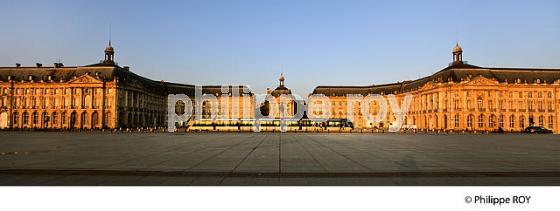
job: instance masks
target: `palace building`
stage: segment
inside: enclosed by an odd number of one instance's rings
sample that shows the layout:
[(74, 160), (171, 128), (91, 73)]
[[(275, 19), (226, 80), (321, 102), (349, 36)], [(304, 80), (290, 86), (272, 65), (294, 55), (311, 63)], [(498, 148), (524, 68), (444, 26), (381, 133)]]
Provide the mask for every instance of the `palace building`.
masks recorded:
[[(395, 95), (401, 106), (404, 95), (409, 94), (413, 96), (413, 100), (404, 119), (405, 127), (430, 130), (467, 131), (494, 131), (500, 128), (506, 131), (520, 131), (529, 126), (542, 126), (552, 130), (556, 133), (560, 132), (559, 122), (560, 96), (560, 69), (520, 68), (501, 68), (483, 67), (467, 64), (462, 57), (463, 50), (457, 43), (452, 51), (453, 61), (449, 66), (432, 75), (420, 79), (390, 84), (363, 86), (319, 86), (315, 88), (312, 94), (323, 94), (331, 99), (331, 118), (347, 118), (347, 94), (360, 94), (364, 96), (370, 94)], [(359, 128), (386, 128), (395, 122), (393, 115), (389, 115), (381, 122), (370, 122), (362, 115), (359, 101), (349, 110), (354, 112), (354, 127)], [(378, 105), (370, 105), (371, 114), (375, 114)], [(393, 113), (388, 107), (388, 114)]]
[[(131, 72), (127, 66), (121, 67), (115, 62), (115, 51), (110, 42), (104, 51), (105, 55), (104, 60), (95, 64), (83, 66), (65, 66), (61, 63), (56, 63), (48, 67), (38, 63), (32, 67), (24, 67), (17, 63), (15, 67), (0, 67), (0, 129), (82, 129), (162, 127), (167, 125), (167, 102), (168, 94), (184, 94), (194, 99), (195, 91), (195, 86), (150, 80)], [(231, 95), (232, 91), (222, 90), (221, 86), (202, 86), (201, 91), (203, 95), (217, 96), (227, 93), (217, 98), (221, 101), (240, 101)], [(227, 109), (233, 113), (241, 113), (241, 108), (236, 107)], [(205, 111), (210, 105), (203, 105)], [(230, 85), (229, 90), (233, 90)]]
[[(260, 110), (264, 116), (272, 115), (261, 124), (276, 126), (279, 119), (289, 118), (299, 111), (298, 105), (306, 106), (306, 102), (291, 95), (291, 90), (286, 87), (284, 74), (280, 75), (278, 88), (266, 90), (268, 94), (276, 100), (278, 105), (255, 104), (255, 97), (246, 86), (201, 86), (199, 90), (193, 85), (156, 81), (135, 74), (126, 66), (121, 67), (115, 61), (115, 51), (110, 41), (104, 52), (104, 60), (91, 65), (66, 67), (61, 63), (55, 63), (49, 67), (38, 63), (32, 67), (24, 67), (18, 64), (12, 67), (0, 67), (0, 129), (101, 129), (161, 127), (167, 126), (168, 94), (186, 94), (192, 101), (194, 115), (199, 111), (200, 116), (176, 124), (176, 126), (203, 130), (214, 129), (219, 126), (228, 130), (238, 130), (242, 126), (254, 125), (255, 110)], [(516, 68), (495, 68), (474, 66), (463, 61), (462, 49), (457, 43), (452, 52), (453, 61), (449, 66), (429, 76), (420, 79), (389, 84), (365, 86), (317, 86), (311, 94), (325, 95), (330, 101), (329, 121), (333, 121), (342, 127), (348, 126), (357, 129), (384, 129), (396, 124), (396, 120), (389, 106), (385, 119), (379, 122), (373, 122), (362, 113), (367, 102), (368, 113), (376, 115), (379, 110), (377, 104), (348, 98), (349, 95), (360, 95), (379, 94), (383, 96), (394, 95), (400, 106), (407, 95), (412, 96), (412, 102), (404, 118), (404, 128), (452, 131), (489, 131), (500, 130), (518, 132), (529, 126), (542, 126), (560, 133), (560, 69)], [(319, 125), (308, 118), (304, 109), (302, 119), (292, 118), (290, 124), (302, 130), (302, 126), (315, 127)], [(175, 102), (175, 113), (184, 113), (185, 102)], [(193, 101), (199, 93), (203, 101)]]

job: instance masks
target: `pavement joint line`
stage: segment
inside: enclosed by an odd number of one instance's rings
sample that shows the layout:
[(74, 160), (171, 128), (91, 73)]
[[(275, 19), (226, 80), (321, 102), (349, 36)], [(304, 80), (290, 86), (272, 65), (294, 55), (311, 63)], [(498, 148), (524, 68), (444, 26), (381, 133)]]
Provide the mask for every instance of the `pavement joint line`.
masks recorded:
[[(284, 172), (279, 175), (283, 178), (312, 178), (317, 177), (340, 178), (366, 178), (389, 177), (442, 177), (446, 178), (457, 177), (548, 177), (560, 177), (560, 171), (526, 172), (528, 171), (508, 172), (478, 171), (455, 171), (451, 172), (437, 171), (397, 171), (393, 172)], [(77, 175), (100, 176), (182, 176), (213, 177), (249, 177), (276, 178), (279, 174), (274, 172), (219, 172), (203, 171), (197, 172), (175, 171), (160, 171), (138, 170), (86, 170), (64, 169), (0, 169), (0, 175), (56, 175), (73, 176)]]
[[(183, 152), (187, 152), (192, 153), (198, 151), (198, 149), (196, 149), (196, 147), (201, 146), (205, 144), (205, 142), (199, 142), (194, 145), (190, 146), (182, 146), (179, 148), (175, 148), (175, 150), (170, 150), (165, 152), (165, 153), (173, 151), (179, 151), (181, 149), (188, 147), (192, 148), (192, 150), (186, 151), (181, 151)], [(167, 160), (165, 160), (151, 166), (157, 166), (163, 163), (167, 162)], [(221, 136), (219, 137), (221, 138), (227, 136), (225, 135)], [(162, 154), (157, 154), (160, 155)]]
[[(177, 150), (174, 145), (172, 145), (167, 147), (168, 149), (162, 152), (153, 153), (143, 156), (139, 157), (135, 157), (119, 162), (107, 165), (107, 166), (104, 167), (106, 168), (129, 162), (135, 160), (142, 159), (155, 156), (160, 156), (161, 154), (171, 152)], [(204, 144), (203, 142), (199, 142), (194, 145), (195, 146), (203, 145)], [(183, 146), (181, 147), (185, 147), (187, 146)]]
[[(248, 152), (237, 164), (230, 172), (230, 174), (233, 174), (238, 167), (260, 146), (263, 143), (267, 136), (263, 136), (259, 143)], [(227, 177), (229, 177), (229, 175), (225, 177), (224, 177), (219, 181), (218, 185), (221, 185), (226, 178)]]
[(357, 164), (362, 167), (369, 170), (369, 171), (373, 171), (374, 170), (358, 162), (343, 154), (335, 150), (328, 146), (317, 141), (310, 137), (309, 138), (310, 140), (324, 147), (338, 155), (341, 156), (346, 159), (349, 160), (354, 163)]
[[(225, 149), (224, 149), (218, 153), (215, 154), (207, 158), (200, 161), (194, 165), (188, 168), (186, 171), (193, 169), (199, 166), (203, 163), (212, 159), (224, 153), (230, 149), (234, 148), (235, 147), (246, 143), (246, 141), (240, 141), (239, 143), (235, 144), (234, 144), (230, 146)], [(251, 137), (253, 137), (252, 135)]]
[(299, 147), (300, 145), (302, 149), (303, 148), (306, 153), (310, 155), (314, 162), (318, 165), (326, 172), (328, 172), (328, 169), (324, 167), (310, 151), (299, 141), (297, 140), (294, 142), (298, 143)]

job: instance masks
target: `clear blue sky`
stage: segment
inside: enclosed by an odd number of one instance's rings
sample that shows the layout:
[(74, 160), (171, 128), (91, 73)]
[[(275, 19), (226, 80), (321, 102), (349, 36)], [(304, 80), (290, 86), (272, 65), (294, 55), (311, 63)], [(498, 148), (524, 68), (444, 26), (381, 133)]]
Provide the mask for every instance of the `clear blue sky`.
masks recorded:
[(263, 93), (266, 87), (276, 87), (278, 75), (283, 71), (286, 76), (286, 84), (298, 94), (305, 95), (318, 85), (366, 85), (400, 81), (426, 76), (443, 68), (451, 61), (451, 49), (458, 39), (463, 47), (464, 59), (475, 65), (501, 67), (537, 67), (560, 68), (560, 1), (375, 1), (344, 1), (268, 0), (242, 1), (228, 0), (166, 1), (14, 1), (0, 0), (0, 66), (12, 66), (17, 62), (29, 66), (39, 62), (49, 66), (60, 58), (65, 65), (84, 65), (94, 63), (103, 58), (103, 50), (109, 38), (109, 26), (112, 25), (112, 39), (116, 52), (116, 59), (121, 66), (130, 66), (133, 72), (153, 79), (192, 84), (249, 84), (254, 91)]

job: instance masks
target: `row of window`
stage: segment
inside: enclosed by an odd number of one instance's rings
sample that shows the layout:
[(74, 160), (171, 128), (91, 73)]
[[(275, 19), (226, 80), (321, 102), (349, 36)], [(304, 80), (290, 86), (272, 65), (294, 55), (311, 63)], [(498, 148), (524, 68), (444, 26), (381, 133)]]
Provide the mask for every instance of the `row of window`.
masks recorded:
[[(40, 95), (52, 95), (56, 94), (58, 95), (62, 93), (66, 95), (72, 94), (76, 95), (83, 94), (87, 95), (92, 94), (102, 94), (103, 90), (102, 88), (16, 88), (15, 91), (15, 95), (33, 95), (31, 94)], [(7, 88), (3, 88), (0, 90), (0, 94), (8, 95), (9, 93), (9, 89)], [(107, 94), (111, 94), (112, 93), (112, 89), (107, 89)]]
[[(469, 90), (465, 92), (466, 96), (466, 97), (481, 96), (493, 97), (497, 92), (498, 97), (503, 98), (507, 92), (507, 98), (515, 98), (513, 97), (524, 98), (525, 96), (528, 98), (533, 98), (535, 92), (538, 98), (542, 98), (545, 96), (548, 98), (553, 98), (553, 92), (551, 91), (479, 91)], [(455, 91), (451, 94), (458, 98), (461, 92), (464, 92), (462, 91)], [(433, 99), (434, 97), (437, 98), (437, 94), (433, 93), (431, 97)], [(445, 93), (442, 94), (445, 98), (448, 95)], [(430, 95), (429, 93), (428, 95), (424, 95), (426, 96)]]
[[(78, 127), (77, 112), (72, 112), (68, 117), (66, 112), (62, 112), (60, 113), (54, 112), (49, 115), (47, 112), (43, 112), (40, 117), (38, 112), (34, 112), (30, 114), (28, 112), (24, 112), (20, 115), (16, 112), (14, 112), (12, 117), (14, 127), (19, 127), (20, 125), (23, 127), (30, 127), (45, 128), (66, 125)], [(87, 112), (82, 112), (80, 115), (80, 126), (86, 126), (93, 125), (94, 127), (99, 126), (99, 116), (97, 112), (93, 112), (89, 118)], [(110, 121), (111, 117), (111, 113), (106, 111), (104, 125), (108, 125)]]
[(142, 93), (130, 91), (121, 92), (124, 94), (119, 95), (119, 102), (123, 103), (125, 107), (152, 108), (154, 109), (159, 108), (163, 105), (166, 105), (164, 98), (150, 96)]
[[(13, 108), (39, 108), (39, 107), (44, 109), (49, 108), (76, 108), (78, 103), (78, 99), (74, 97), (69, 98), (63, 97), (62, 98), (56, 97), (41, 97), (28, 97), (30, 98), (22, 97), (15, 97)], [(81, 100), (81, 108), (100, 108), (100, 101), (96, 98), (86, 98)], [(105, 108), (111, 108), (113, 101), (109, 98), (105, 98)], [(1, 99), (1, 105), (6, 107), (9, 103), (7, 98), (3, 97)], [(59, 104), (62, 100), (63, 105)]]
[[(520, 109), (535, 110), (535, 103), (539, 111), (545, 111), (545, 102), (541, 100), (536, 101), (530, 100), (524, 101), (526, 100), (521, 100), (517, 101), (509, 100), (507, 104), (511, 110)], [(498, 101), (497, 108), (493, 100), (488, 100), (485, 105), (482, 99), (476, 99), (476, 107), (470, 99), (466, 101), (466, 109), (477, 109), (482, 110), (487, 108), (491, 110), (498, 109), (502, 110), (506, 109), (506, 101), (502, 100)], [(420, 108), (421, 110), (434, 109), (438, 109), (439, 107), (437, 103), (430, 106), (426, 103), (422, 103)], [(550, 111), (554, 111), (554, 106), (553, 101), (549, 100), (546, 103), (546, 108)], [(460, 100), (454, 100), (452, 108), (457, 109), (462, 108)], [(443, 104), (443, 109), (447, 109), (448, 100), (445, 100)], [(414, 109), (415, 111), (417, 107), (415, 105)]]
[[(530, 125), (536, 125), (545, 127), (546, 126), (552, 129), (554, 126), (554, 116), (548, 116), (547, 126), (545, 123), (545, 116), (538, 116), (536, 123), (533, 116), (529, 116), (527, 120), (524, 115), (519, 116), (517, 120), (516, 119), (514, 115), (508, 116), (509, 124), (509, 128), (515, 128), (516, 124), (516, 120), (518, 123), (519, 128), (524, 128)], [(505, 119), (504, 115), (499, 115), (496, 119), (496, 115), (490, 115), (485, 122), (485, 116), (482, 114), (476, 117), (476, 126), (479, 128), (484, 128), (486, 123), (489, 128), (493, 128), (498, 127), (504, 128)], [(468, 115), (466, 120), (467, 124), (467, 128), (474, 128), (475, 122), (475, 115)], [(460, 117), (457, 113), (453, 118), (454, 127), (460, 127), (459, 123)]]

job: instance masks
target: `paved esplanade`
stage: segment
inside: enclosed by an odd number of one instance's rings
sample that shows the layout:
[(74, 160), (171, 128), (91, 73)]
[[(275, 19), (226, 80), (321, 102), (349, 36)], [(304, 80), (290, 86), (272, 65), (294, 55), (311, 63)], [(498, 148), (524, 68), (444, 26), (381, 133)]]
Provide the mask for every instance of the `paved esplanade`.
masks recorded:
[(470, 134), (466, 135), (420, 134), (344, 134), (216, 133), (112, 133), (90, 132), (0, 132), (0, 185), (560, 185), (560, 135), (502, 134)]

